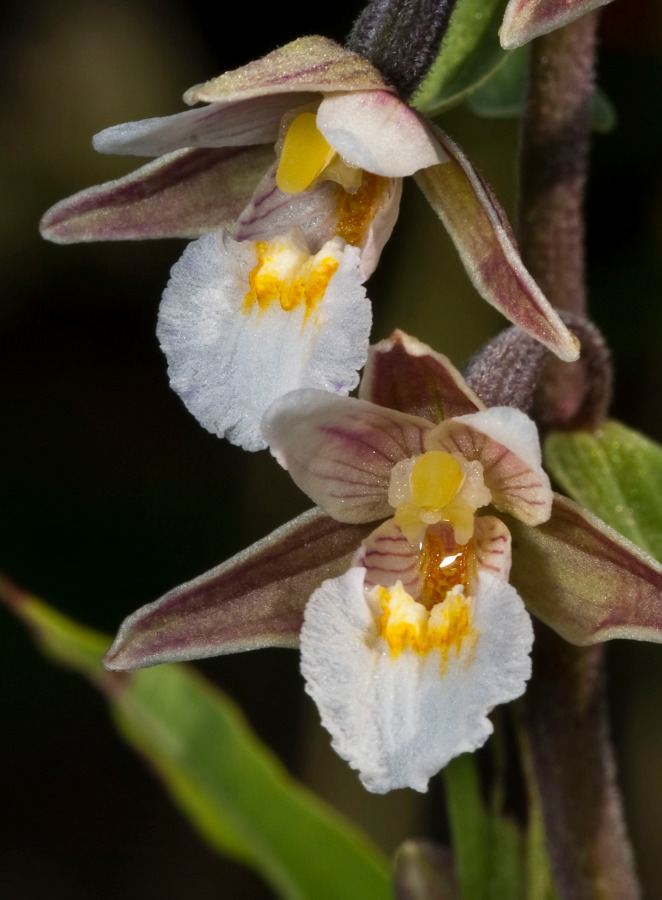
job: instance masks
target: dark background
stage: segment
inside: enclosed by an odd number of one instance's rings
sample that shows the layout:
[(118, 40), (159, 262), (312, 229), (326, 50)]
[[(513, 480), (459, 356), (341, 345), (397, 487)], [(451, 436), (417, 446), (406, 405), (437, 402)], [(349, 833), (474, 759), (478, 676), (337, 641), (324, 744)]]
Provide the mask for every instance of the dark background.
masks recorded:
[[(0, 267), (0, 568), (31, 591), (86, 624), (112, 633), (126, 614), (239, 550), (309, 505), (265, 452), (251, 456), (203, 432), (170, 390), (154, 330), (160, 294), (183, 245), (177, 241), (57, 247), (39, 240), (37, 219), (48, 206), (72, 192), (129, 171), (132, 161), (96, 156), (89, 145), (92, 133), (117, 122), (177, 112), (184, 89), (308, 32), (343, 39), (360, 7), (357, 3), (311, 4), (304, 14), (273, 4), (236, 4), (231, 22), (211, 23), (203, 3), (60, 0), (43, 3), (6, 4), (2, 30), (0, 122)], [(20, 625), (0, 610), (0, 663), (3, 725), (0, 740), (0, 898), (113, 900), (272, 896), (255, 876), (209, 852), (163, 795), (158, 783), (116, 736), (101, 698), (78, 678), (43, 661)], [(618, 129), (594, 140), (588, 199), (588, 261), (592, 312), (613, 348), (617, 379), (614, 415), (662, 441), (662, 304), (661, 62), (662, 14), (654, 0), (617, 0), (603, 15), (599, 81), (618, 110)], [(345, 764), (336, 760), (303, 692), (296, 652), (264, 651), (205, 662), (202, 669), (239, 702), (259, 735), (313, 788), (359, 821), (390, 854), (403, 837), (427, 832), (441, 798), (435, 788), (429, 801), (404, 791), (385, 798), (367, 796)], [(432, 344), (460, 364), (504, 322), (472, 292), (443, 229), (410, 184), (396, 233), (368, 290), (375, 307), (375, 340), (398, 325)], [(620, 644), (609, 649), (614, 732), (628, 813), (647, 897), (662, 897), (658, 836), (662, 827), (662, 647)], [(444, 117), (442, 124), (464, 147), (513, 213), (517, 123), (480, 121), (461, 109)]]

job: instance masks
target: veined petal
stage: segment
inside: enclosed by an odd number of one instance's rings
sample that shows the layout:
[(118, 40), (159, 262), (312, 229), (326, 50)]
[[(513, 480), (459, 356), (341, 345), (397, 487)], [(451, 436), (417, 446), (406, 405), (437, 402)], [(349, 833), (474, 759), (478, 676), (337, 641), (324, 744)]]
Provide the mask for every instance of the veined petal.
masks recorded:
[[(204, 427), (251, 451), (267, 446), (260, 431), (260, 421), (268, 406), (279, 396), (306, 385), (345, 394), (355, 387), (366, 355), (371, 319), (370, 304), (360, 283), (358, 250), (331, 241), (321, 252), (328, 270), (336, 274), (326, 275), (313, 303), (303, 302), (289, 309), (277, 301), (249, 303), (251, 277), (260, 262), (256, 244), (235, 242), (224, 232), (209, 234), (189, 245), (174, 268), (161, 305), (157, 334), (168, 360), (172, 387)], [(283, 249), (302, 252), (292, 237), (283, 237)]]
[(512, 559), (511, 538), (508, 528), (499, 518), (492, 516), (480, 516), (475, 519), (475, 524), (473, 540), (477, 567), (479, 571), (487, 570), (495, 577), (508, 580), (510, 573)]
[(484, 404), (465, 382), (463, 376), (452, 364), (449, 359), (415, 338), (397, 330), (390, 337), (369, 348), (368, 358), (359, 389), (360, 398), (386, 407), (422, 417), (434, 423), (450, 417), (471, 413), (484, 408)]
[(616, 638), (662, 642), (662, 565), (603, 522), (567, 498), (555, 494), (552, 514), (549, 521), (535, 528), (527, 528), (512, 520), (508, 522), (513, 538), (514, 558), (512, 579), (531, 612), (573, 644), (586, 645)]
[(264, 57), (188, 90), (183, 97), (186, 103), (225, 101), (233, 102), (251, 97), (298, 91), (326, 92), (376, 90), (388, 90), (381, 75), (367, 59), (344, 48), (330, 39), (319, 36), (304, 36), (268, 54)]
[(477, 291), (506, 317), (566, 361), (577, 360), (580, 345), (542, 293), (521, 260), (510, 228), (503, 212), (491, 191), (456, 145), (436, 128), (435, 133), (451, 159), (444, 165), (426, 168), (416, 174), (416, 180), (430, 203), (441, 219), (455, 244), (469, 276)]
[(510, 0), (506, 9), (502, 25), (499, 31), (500, 42), (504, 49), (509, 50), (519, 47), (536, 37), (561, 27), (591, 11), (611, 1), (609, 0)]
[(317, 704), (324, 725), (331, 733), (335, 750), (357, 770), (365, 787), (379, 794), (402, 786), (425, 792), (428, 780), (455, 756), (481, 747), (493, 729), (487, 715), (495, 705), (512, 700), (522, 693), (530, 673), (531, 622), (516, 591), (508, 583), (485, 572), (480, 575), (472, 602), (471, 623), (473, 639), (464, 643), (459, 651), (451, 650), (444, 659), (438, 647), (424, 654), (407, 647), (395, 656), (379, 633), (379, 617), (364, 589), (364, 569), (354, 568), (339, 578), (325, 582), (313, 594), (307, 606), (301, 636), (302, 668), (307, 690)]
[(310, 249), (316, 251), (335, 235), (335, 206), (333, 199), (337, 186), (329, 181), (323, 181), (297, 194), (287, 194), (276, 185), (276, 170), (279, 164), (273, 163), (264, 175), (246, 206), (238, 217), (232, 234), (237, 241), (261, 241), (268, 240), (278, 234), (285, 234), (293, 228), (308, 228), (306, 235)]
[(240, 147), (266, 143), (274, 144), (278, 135), (281, 118), (294, 105), (304, 104), (314, 99), (314, 95), (298, 94), (246, 100), (234, 103), (215, 103), (200, 109), (184, 111), (170, 116), (154, 118), (116, 125), (99, 132), (93, 139), (94, 148), (101, 153), (147, 156), (157, 156), (184, 148), (205, 148)]
[(397, 218), (402, 188), (401, 179), (390, 179), (364, 174), (364, 183), (355, 194), (350, 194), (334, 182), (321, 180), (306, 190), (294, 194), (281, 191), (276, 184), (277, 164), (273, 164), (256, 188), (252, 198), (235, 223), (233, 234), (236, 240), (265, 240), (296, 227), (302, 230), (313, 253), (336, 235), (361, 250), (361, 271), (366, 281), (376, 267), (383, 248), (391, 234)]
[(274, 455), (281, 465), (289, 471), (296, 484), (323, 509), (339, 521), (354, 522), (368, 522), (389, 516), (393, 512), (387, 500), (392, 468), (397, 461), (423, 453), (424, 434), (433, 427), (425, 420), (350, 398), (342, 398), (318, 391), (301, 390), (282, 397), (270, 408), (262, 423), (263, 434)]
[(172, 237), (195, 238), (233, 220), (243, 208), (273, 156), (269, 148), (255, 147), (243, 149), (185, 150), (169, 154), (124, 177), (80, 192), (53, 206), (44, 216), (40, 224), (41, 235), (50, 240), (59, 243), (101, 240), (137, 239)]
[(551, 511), (552, 494), (548, 476), (542, 468), (539, 438), (534, 424), (525, 414), (511, 407), (493, 407), (486, 410), (444, 421), (426, 436), (426, 449), (440, 448), (452, 453), (459, 453), (468, 460), (477, 460), (482, 464), (485, 483), (492, 494), (492, 501), (499, 510), (510, 513), (528, 525), (536, 525), (547, 520)]
[(353, 560), (353, 565), (365, 570), (364, 586), (369, 589), (381, 585), (387, 587), (394, 586), (399, 580), (407, 592), (413, 596), (417, 595), (420, 588), (421, 573), (420, 568), (420, 547), (411, 543), (405, 536), (392, 517), (373, 531), (362, 543)]
[[(420, 543), (413, 544), (405, 536), (393, 518), (387, 520), (367, 536), (354, 557), (353, 564), (365, 569), (365, 587), (370, 588), (377, 586), (392, 587), (399, 581), (407, 592), (417, 601), (420, 597), (426, 577), (437, 584), (428, 584), (426, 592), (428, 600), (437, 592), (451, 589), (453, 577), (456, 584), (463, 583), (463, 575), (469, 584), (479, 571), (486, 570), (494, 576), (507, 581), (511, 565), (511, 538), (507, 527), (501, 520), (493, 516), (476, 517), (473, 537), (466, 549), (456, 545), (451, 524), (445, 522), (429, 527), (427, 532), (437, 534), (438, 546), (446, 548), (433, 559), (426, 559)], [(464, 553), (464, 561), (458, 562), (459, 553)]]
[(370, 91), (340, 94), (324, 97), (317, 113), (317, 127), (328, 142), (347, 163), (375, 174), (391, 177), (404, 177), (424, 168), (446, 162), (449, 157), (423, 118), (397, 97), (386, 91)]
[(346, 570), (357, 545), (367, 530), (367, 526), (355, 526), (338, 523), (313, 508), (219, 566), (168, 593), (160, 599), (139, 609), (125, 620), (105, 660), (105, 667), (116, 670), (128, 670), (170, 661), (182, 661), (266, 647), (296, 647), (298, 642), (304, 607), (311, 593), (324, 579), (337, 576)]

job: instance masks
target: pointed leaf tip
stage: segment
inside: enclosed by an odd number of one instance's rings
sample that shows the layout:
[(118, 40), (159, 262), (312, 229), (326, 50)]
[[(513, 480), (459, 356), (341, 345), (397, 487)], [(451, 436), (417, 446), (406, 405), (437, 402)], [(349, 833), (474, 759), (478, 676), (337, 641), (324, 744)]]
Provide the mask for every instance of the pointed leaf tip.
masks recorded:
[(609, 0), (510, 0), (506, 9), (502, 25), (499, 31), (501, 46), (506, 50), (514, 50), (535, 38), (564, 26), (595, 9), (611, 1)]

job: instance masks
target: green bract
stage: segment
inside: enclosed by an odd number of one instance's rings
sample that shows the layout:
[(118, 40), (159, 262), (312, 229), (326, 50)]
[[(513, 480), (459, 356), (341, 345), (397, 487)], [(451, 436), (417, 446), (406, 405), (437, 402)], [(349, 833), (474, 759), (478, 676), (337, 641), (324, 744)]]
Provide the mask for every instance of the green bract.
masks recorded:
[(428, 115), (434, 116), (456, 105), (492, 75), (506, 60), (509, 54), (500, 47), (497, 31), (507, 5), (503, 0), (459, 0), (455, 9), (438, 57), (413, 100), (414, 107)]

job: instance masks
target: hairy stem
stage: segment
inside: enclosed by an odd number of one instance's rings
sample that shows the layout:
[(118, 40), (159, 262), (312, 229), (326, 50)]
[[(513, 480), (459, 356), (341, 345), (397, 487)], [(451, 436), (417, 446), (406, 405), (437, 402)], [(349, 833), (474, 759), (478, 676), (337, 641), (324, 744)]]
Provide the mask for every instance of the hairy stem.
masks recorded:
[[(607, 723), (604, 676), (604, 651), (602, 647), (581, 648), (570, 645), (544, 625), (537, 626), (533, 657), (533, 675), (525, 699), (525, 723), (530, 737), (533, 768), (539, 788), (547, 845), (556, 886), (562, 900), (635, 900), (639, 894), (624, 823)], [(533, 42), (528, 99), (523, 128), (520, 225), (523, 260), (555, 307), (583, 318), (585, 311), (583, 198), (588, 158), (590, 100), (593, 89), (596, 13), (592, 13)], [(548, 364), (544, 380), (548, 421), (555, 423), (571, 422), (590, 390), (590, 370), (583, 363), (563, 364), (555, 360)]]
[(562, 900), (636, 900), (639, 896), (630, 847), (625, 830), (612, 750), (608, 734), (604, 678), (604, 647), (579, 648), (569, 644), (544, 625), (536, 629), (533, 677), (526, 694), (524, 722), (530, 739), (534, 771), (540, 795), (547, 846), (556, 887)]
[(589, 110), (594, 84), (594, 55), (596, 14), (592, 13), (567, 26), (535, 40), (532, 45), (529, 87), (522, 136), (520, 239), (522, 254), (531, 272), (550, 301), (559, 309), (581, 314), (585, 311), (583, 201), (589, 148)]

